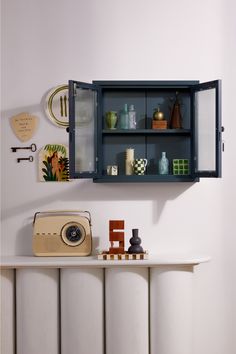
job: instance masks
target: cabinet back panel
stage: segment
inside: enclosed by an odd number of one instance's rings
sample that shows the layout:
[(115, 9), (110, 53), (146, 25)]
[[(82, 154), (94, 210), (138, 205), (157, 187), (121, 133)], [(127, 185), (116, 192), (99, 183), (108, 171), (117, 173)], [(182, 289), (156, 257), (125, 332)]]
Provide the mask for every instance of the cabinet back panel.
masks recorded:
[(170, 172), (172, 175), (172, 159), (189, 159), (189, 164), (191, 158), (190, 149), (191, 145), (190, 138), (186, 137), (172, 136), (173, 137), (153, 136), (148, 136), (147, 139), (147, 157), (148, 161), (147, 172), (149, 174), (158, 174), (158, 162), (161, 157), (161, 152), (166, 152), (166, 155), (169, 160)]
[(128, 108), (132, 104), (134, 105), (136, 113), (137, 128), (142, 129), (146, 128), (145, 125), (146, 108), (146, 104), (145, 91), (143, 90), (127, 90), (121, 89), (123, 90), (110, 90), (108, 91), (104, 90), (103, 95), (103, 107), (102, 111), (103, 127), (106, 128), (105, 120), (105, 116), (106, 112), (111, 111), (117, 111), (118, 115), (118, 123), (119, 119), (120, 113), (124, 106), (124, 104), (128, 104)]
[(103, 174), (106, 174), (107, 165), (118, 165), (118, 171), (119, 175), (125, 175), (125, 152), (127, 148), (134, 148), (134, 158), (146, 158), (146, 153), (145, 136), (104, 136), (103, 141)]
[[(147, 90), (147, 111), (148, 123), (147, 128), (151, 130), (151, 122), (153, 115), (155, 109), (159, 106), (161, 111), (164, 113), (164, 116), (168, 123), (170, 122), (171, 114), (171, 110), (173, 106), (175, 99), (176, 91), (172, 91), (154, 90)], [(187, 92), (178, 90), (179, 94), (179, 99), (181, 106), (182, 124), (182, 128), (186, 129), (190, 129), (190, 94)]]

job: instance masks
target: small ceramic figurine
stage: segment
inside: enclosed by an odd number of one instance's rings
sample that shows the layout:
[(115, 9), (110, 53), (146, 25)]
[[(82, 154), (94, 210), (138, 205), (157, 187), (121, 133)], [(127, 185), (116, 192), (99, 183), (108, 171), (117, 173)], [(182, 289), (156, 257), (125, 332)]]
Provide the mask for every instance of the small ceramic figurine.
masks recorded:
[[(109, 249), (109, 253), (112, 254), (123, 254), (125, 253), (124, 244), (125, 246), (124, 237), (124, 220), (110, 220), (109, 223), (109, 240), (111, 245)], [(114, 246), (114, 242), (118, 242), (120, 246), (116, 247)], [(118, 231), (113, 231), (115, 230), (120, 230)]]
[(132, 236), (129, 241), (131, 245), (128, 250), (128, 253), (133, 254), (142, 253), (144, 252), (142, 246), (140, 246), (141, 242), (141, 238), (138, 235), (139, 229), (132, 229)]

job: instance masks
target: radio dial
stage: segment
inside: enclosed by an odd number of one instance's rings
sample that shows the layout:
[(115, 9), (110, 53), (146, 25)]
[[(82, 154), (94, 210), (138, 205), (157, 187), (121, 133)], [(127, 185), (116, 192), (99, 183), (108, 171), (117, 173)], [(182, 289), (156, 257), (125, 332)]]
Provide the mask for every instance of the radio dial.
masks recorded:
[(67, 223), (62, 229), (61, 234), (63, 240), (67, 245), (72, 246), (77, 246), (81, 244), (84, 240), (86, 235), (84, 227), (80, 224), (79, 223), (69, 222), (71, 223)]
[(66, 231), (66, 238), (71, 242), (75, 242), (79, 241), (82, 235), (80, 230), (79, 227), (75, 226), (69, 226)]

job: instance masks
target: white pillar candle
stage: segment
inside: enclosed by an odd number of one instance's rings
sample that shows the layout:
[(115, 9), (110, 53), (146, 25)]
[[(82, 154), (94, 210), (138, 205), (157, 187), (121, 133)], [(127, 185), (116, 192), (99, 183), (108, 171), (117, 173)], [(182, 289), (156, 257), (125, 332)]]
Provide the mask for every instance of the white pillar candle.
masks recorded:
[(130, 148), (126, 149), (126, 155), (125, 153), (126, 158), (125, 163), (125, 169), (126, 175), (132, 175), (133, 173), (133, 169), (134, 153), (134, 149)]

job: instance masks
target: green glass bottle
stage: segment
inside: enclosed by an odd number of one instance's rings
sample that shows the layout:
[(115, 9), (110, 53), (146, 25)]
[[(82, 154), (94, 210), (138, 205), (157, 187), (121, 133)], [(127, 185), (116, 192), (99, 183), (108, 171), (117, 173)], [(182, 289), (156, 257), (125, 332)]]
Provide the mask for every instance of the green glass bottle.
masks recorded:
[(129, 129), (129, 120), (128, 109), (128, 105), (126, 104), (124, 104), (124, 107), (120, 114), (120, 129)]

